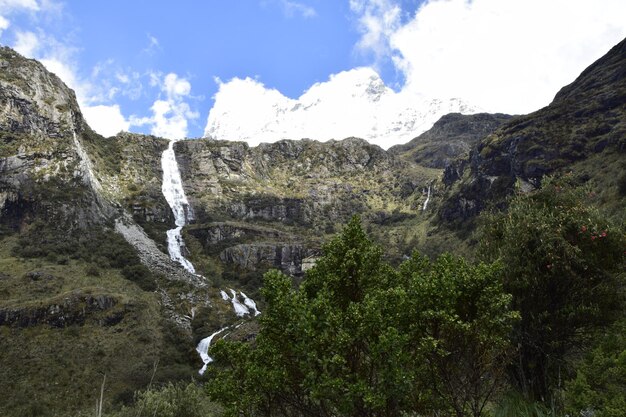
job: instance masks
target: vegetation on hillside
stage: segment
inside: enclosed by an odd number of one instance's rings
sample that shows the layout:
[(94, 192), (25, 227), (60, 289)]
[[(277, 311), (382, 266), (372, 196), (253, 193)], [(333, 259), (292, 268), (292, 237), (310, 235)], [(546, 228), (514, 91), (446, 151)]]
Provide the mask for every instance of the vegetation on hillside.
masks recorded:
[(589, 203), (593, 195), (589, 189), (568, 187), (568, 178), (560, 180), (547, 179), (540, 190), (529, 194), (521, 194), (512, 200), (507, 212), (490, 219), (482, 240), (482, 254), (487, 259), (500, 259), (504, 266), (503, 283), (506, 291), (513, 295), (513, 308), (521, 313), (521, 320), (515, 327), (513, 342), (517, 348), (517, 358), (511, 365), (511, 375), (518, 389), (536, 400), (549, 400), (572, 370), (568, 358), (579, 352), (596, 336), (598, 331), (606, 327), (623, 314), (623, 288), (624, 254), (626, 242), (623, 230), (608, 223)]
[[(52, 224), (36, 220), (18, 232), (8, 229), (0, 237), (0, 380), (0, 416), (74, 416), (86, 409), (91, 409), (98, 394), (103, 375), (107, 375), (104, 397), (104, 410), (133, 402), (134, 391), (145, 388), (152, 376), (156, 384), (188, 378), (196, 373), (197, 355), (184, 332), (163, 316), (160, 295), (153, 290), (163, 284), (163, 278), (150, 273), (140, 262), (134, 250), (121, 236), (106, 228), (95, 227), (88, 231), (59, 230)], [(159, 362), (157, 372), (153, 375), (153, 366)]]
[(218, 341), (211, 350), (216, 360), (207, 383), (209, 396), (224, 405), (226, 415), (251, 416), (395, 416), (399, 415), (512, 416), (562, 415), (566, 407), (572, 413), (595, 412), (603, 416), (622, 415), (624, 408), (623, 376), (625, 371), (623, 338), (614, 334), (624, 325), (614, 322), (624, 316), (623, 287), (626, 240), (623, 229), (609, 223), (589, 204), (588, 190), (570, 187), (567, 182), (549, 179), (540, 191), (514, 196), (508, 212), (491, 216), (484, 230), (480, 251), (487, 263), (472, 264), (446, 254), (432, 261), (417, 254), (395, 269), (384, 261), (382, 250), (369, 240), (355, 217), (340, 235), (324, 246), (324, 255), (296, 289), (289, 278), (276, 270), (266, 274), (263, 292), (267, 304), (255, 343)]

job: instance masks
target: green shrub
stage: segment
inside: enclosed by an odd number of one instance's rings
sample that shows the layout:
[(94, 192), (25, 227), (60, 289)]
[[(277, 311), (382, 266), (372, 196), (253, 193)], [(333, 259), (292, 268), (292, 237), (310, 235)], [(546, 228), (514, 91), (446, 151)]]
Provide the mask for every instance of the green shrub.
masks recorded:
[(91, 264), (86, 268), (86, 274), (89, 276), (95, 277), (99, 277), (100, 275), (100, 269), (97, 265)]
[(484, 231), (480, 249), (484, 258), (491, 261), (499, 260), (504, 264), (503, 279), (505, 290), (513, 295), (513, 308), (521, 313), (521, 320), (514, 329), (513, 342), (518, 348), (518, 358), (511, 364), (511, 376), (518, 388), (534, 400), (550, 403), (563, 378), (569, 376), (572, 369), (569, 357), (587, 345), (597, 331), (609, 325), (623, 313), (623, 282), (618, 273), (624, 270), (626, 240), (623, 229), (610, 223), (601, 213), (589, 203), (590, 190), (572, 187), (567, 181), (547, 178), (540, 190), (513, 198), (507, 212), (493, 216)]
[(150, 270), (145, 266), (141, 264), (135, 264), (129, 265), (123, 267), (121, 271), (124, 277), (129, 280), (137, 284), (142, 290), (147, 291), (154, 291), (157, 289), (157, 285), (154, 279)]
[(170, 383), (160, 388), (154, 388), (136, 393), (135, 398), (135, 402), (132, 406), (124, 407), (119, 412), (107, 415), (110, 417), (133, 417), (140, 416), (179, 417), (213, 417), (221, 415), (221, 411), (219, 407), (208, 400), (201, 387), (193, 383), (187, 384), (177, 384)]

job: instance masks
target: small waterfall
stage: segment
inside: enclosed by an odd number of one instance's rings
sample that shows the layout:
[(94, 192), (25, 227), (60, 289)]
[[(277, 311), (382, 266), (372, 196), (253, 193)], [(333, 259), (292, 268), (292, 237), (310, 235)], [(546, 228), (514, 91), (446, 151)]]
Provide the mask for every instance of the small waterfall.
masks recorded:
[(167, 149), (163, 152), (161, 160), (163, 175), (162, 192), (174, 215), (176, 228), (167, 231), (167, 237), (168, 249), (171, 259), (179, 263), (188, 271), (195, 274), (195, 269), (191, 262), (184, 257), (182, 253), (182, 249), (185, 245), (181, 234), (182, 227), (186, 225), (189, 220), (193, 220), (193, 213), (183, 190), (179, 168), (176, 160), (173, 146), (176, 140), (171, 140)]
[(422, 209), (422, 211), (425, 211), (429, 202), (431, 194), (431, 186), (429, 185), (427, 189), (427, 198), (424, 203)]
[(198, 345), (196, 349), (204, 363), (204, 366), (199, 370), (199, 374), (203, 375), (206, 370), (208, 364), (214, 360), (208, 355), (208, 350), (211, 344), (214, 337), (225, 331), (229, 327), (225, 327), (215, 332), (209, 336), (201, 340)]
[(249, 311), (254, 313), (255, 316), (262, 314), (258, 310), (255, 302), (244, 294), (244, 293), (240, 291), (240, 293), (244, 300), (244, 304), (248, 307)]

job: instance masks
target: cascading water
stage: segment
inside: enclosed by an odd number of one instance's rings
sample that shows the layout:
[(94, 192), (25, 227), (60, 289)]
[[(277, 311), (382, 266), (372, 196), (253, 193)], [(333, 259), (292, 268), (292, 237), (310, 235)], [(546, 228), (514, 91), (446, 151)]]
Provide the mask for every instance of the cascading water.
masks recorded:
[(427, 191), (427, 197), (423, 205), (422, 210), (423, 211), (425, 211), (429, 202), (431, 194), (431, 187), (429, 184)]
[(176, 228), (167, 231), (167, 237), (168, 249), (171, 259), (179, 263), (188, 271), (195, 274), (195, 269), (191, 262), (184, 257), (182, 253), (182, 248), (184, 244), (181, 234), (182, 227), (186, 225), (188, 221), (193, 219), (193, 213), (183, 190), (181, 178), (173, 146), (177, 140), (171, 140), (167, 149), (163, 152), (161, 160), (163, 175), (162, 192), (174, 215)]
[[(167, 237), (168, 249), (171, 259), (179, 263), (188, 271), (195, 274), (195, 269), (191, 262), (183, 256), (182, 249), (185, 245), (181, 235), (181, 231), (188, 221), (193, 220), (193, 213), (183, 189), (181, 177), (173, 146), (177, 140), (171, 140), (167, 149), (163, 152), (161, 160), (163, 173), (162, 192), (174, 215), (176, 228), (167, 231)], [(235, 290), (230, 289), (232, 296), (232, 300), (224, 291), (220, 291), (224, 300), (230, 300), (237, 315), (241, 317), (245, 315), (254, 314), (255, 316), (260, 314), (254, 301), (241, 292), (244, 302), (243, 304), (239, 301)], [(199, 371), (202, 375), (212, 359), (207, 353), (213, 338), (228, 328), (224, 328), (201, 340), (196, 349), (204, 363), (204, 367)]]
[(202, 339), (199, 343), (196, 349), (205, 365), (198, 371), (201, 376), (206, 371), (207, 365), (214, 360), (208, 355), (208, 350), (214, 337), (218, 335), (229, 327), (225, 327), (212, 334), (206, 338)]

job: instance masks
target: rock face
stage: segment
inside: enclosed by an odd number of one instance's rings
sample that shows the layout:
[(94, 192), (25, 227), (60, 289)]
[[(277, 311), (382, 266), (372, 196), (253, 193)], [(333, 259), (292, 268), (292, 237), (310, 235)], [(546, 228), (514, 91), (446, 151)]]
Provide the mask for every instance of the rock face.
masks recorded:
[(482, 113), (471, 115), (463, 115), (459, 113), (451, 113), (442, 117), (427, 131), (404, 145), (397, 145), (389, 149), (390, 153), (400, 155), (421, 165), (433, 168), (445, 169), (457, 159), (468, 156), (470, 150), (482, 139), (494, 131), (504, 123), (510, 120), (513, 116), (502, 114), (492, 114)]
[(229, 247), (223, 250), (220, 254), (220, 259), (226, 264), (231, 264), (247, 270), (256, 270), (261, 267), (270, 268), (277, 268), (288, 274), (295, 276), (301, 276), (303, 271), (302, 266), (303, 260), (319, 252), (313, 249), (307, 248), (301, 245), (292, 245), (264, 243), (256, 243), (254, 244), (241, 244)]
[[(626, 39), (584, 71), (574, 82), (560, 91), (550, 105), (536, 112), (513, 119), (482, 140), (471, 153), (466, 164), (470, 169), (457, 190), (442, 207), (441, 216), (447, 223), (473, 217), (490, 203), (499, 201), (513, 190), (513, 186), (518, 182), (523, 190), (538, 186), (543, 176), (565, 170), (573, 170), (585, 161), (604, 159), (598, 166), (623, 157), (626, 147)], [(605, 170), (614, 170), (617, 177), (624, 168), (623, 164), (616, 162)], [(584, 174), (589, 177), (607, 177), (607, 173), (597, 170)], [(461, 176), (460, 172), (449, 172), (449, 182)]]
[(8, 48), (0, 48), (0, 61), (2, 68), (0, 72), (0, 222), (16, 229), (24, 217), (34, 216), (36, 212), (44, 212), (68, 228), (87, 227), (92, 224), (101, 224), (111, 213), (111, 209), (98, 193), (98, 181), (94, 174), (92, 164), (84, 149), (85, 137), (92, 132), (83, 120), (73, 92), (38, 62), (26, 59)]
[(97, 295), (83, 294), (77, 291), (55, 300), (49, 300), (47, 304), (28, 307), (0, 307), (0, 326), (10, 326), (22, 328), (44, 324), (53, 327), (65, 327), (73, 325), (82, 325), (88, 320), (95, 320), (99, 325), (110, 326), (118, 324), (123, 318), (125, 313), (123, 307), (118, 309), (118, 300), (108, 295)]
[(73, 92), (57, 77), (49, 72), (37, 61), (26, 59), (8, 48), (0, 48), (0, 198), (0, 225), (18, 231), (34, 221), (40, 220), (56, 233), (71, 236), (88, 234), (95, 228), (109, 227), (115, 222), (126, 226), (117, 228), (137, 250), (148, 266), (158, 273), (169, 272), (166, 276), (198, 283), (197, 277), (180, 271), (162, 252), (166, 229), (170, 227), (173, 221), (171, 212), (161, 192), (162, 175), (160, 157), (168, 142), (157, 137), (123, 133), (107, 140), (93, 132), (84, 121)]
[[(436, 177), (436, 173), (416, 169), (414, 163), (400, 159), (376, 146), (356, 137), (323, 143), (311, 140), (284, 140), (251, 148), (244, 143), (209, 140), (190, 140), (178, 142), (175, 148), (187, 197), (194, 209), (197, 219), (188, 232), (202, 244), (204, 254), (218, 259), (224, 264), (250, 270), (269, 267), (277, 267), (290, 274), (300, 274), (302, 259), (319, 252), (321, 240), (347, 222), (352, 215), (359, 214), (366, 220), (383, 228), (381, 218), (398, 220), (416, 218), (426, 197), (422, 192)], [(385, 224), (391, 230), (398, 225)]]
[(374, 207), (376, 198), (406, 207), (415, 187), (428, 181), (428, 177), (411, 171), (409, 165), (393, 157), (378, 147), (356, 138), (350, 138), (345, 140), (322, 143), (310, 140), (294, 141), (286, 140), (250, 148), (246, 144), (207, 140), (181, 141), (176, 147), (186, 192), (200, 217), (228, 218), (240, 220), (255, 220), (291, 224), (321, 229), (325, 223), (345, 221), (352, 214), (366, 211)]

